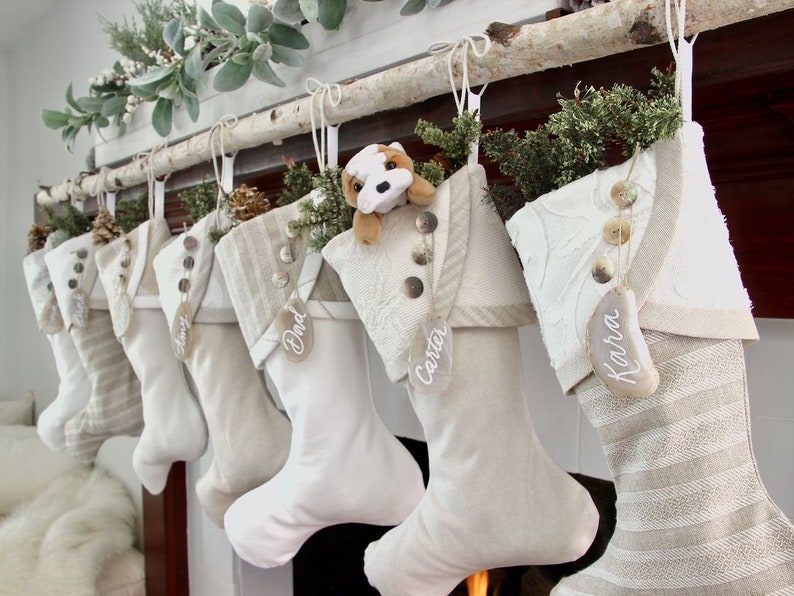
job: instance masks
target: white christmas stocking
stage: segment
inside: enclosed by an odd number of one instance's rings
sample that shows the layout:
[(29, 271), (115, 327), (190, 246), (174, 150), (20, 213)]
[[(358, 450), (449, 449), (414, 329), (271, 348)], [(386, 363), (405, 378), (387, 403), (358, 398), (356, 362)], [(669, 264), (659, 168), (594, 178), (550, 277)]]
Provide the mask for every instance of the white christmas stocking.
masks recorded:
[[(700, 126), (686, 122), (673, 140), (659, 143), (640, 153), (633, 168), (629, 162), (594, 173), (529, 203), (512, 217), (506, 226), (520, 255), (551, 361), (565, 393), (575, 392), (587, 417), (599, 433), (617, 491), (617, 528), (604, 555), (593, 565), (559, 583), (554, 595), (694, 594), (701, 595), (792, 594), (794, 583), (794, 527), (769, 498), (758, 475), (750, 441), (747, 393), (742, 341), (758, 339), (749, 304), (707, 170)], [(636, 202), (620, 216), (631, 218), (630, 243), (613, 244), (602, 236), (604, 222), (618, 215), (610, 193), (616, 184), (624, 188), (627, 181), (636, 189)], [(658, 389), (637, 393), (643, 356), (635, 348), (644, 344), (659, 376)], [(618, 303), (595, 316), (596, 307), (609, 301), (619, 271), (625, 287), (636, 295), (636, 311)], [(616, 264), (614, 278), (604, 264)]]
[(90, 396), (91, 388), (73, 341), (63, 322), (43, 255), (50, 249), (46, 247), (27, 255), (23, 261), (23, 267), (33, 308), (41, 331), (46, 334), (51, 346), (59, 379), (58, 393), (53, 402), (40, 413), (37, 423), (37, 432), (43, 443), (52, 450), (59, 451), (65, 448), (64, 427), (67, 421), (84, 408)]
[[(196, 491), (203, 510), (216, 525), (223, 526), (223, 516), (230, 504), (240, 495), (272, 478), (286, 460), (289, 445), (290, 427), (288, 420), (276, 407), (266, 389), (260, 373), (252, 366), (230, 301), (221, 269), (215, 262), (213, 245), (208, 238), (209, 231), (217, 222), (214, 214), (210, 214), (161, 250), (154, 260), (154, 267), (160, 292), (160, 300), (172, 333), (172, 346), (182, 357), (196, 386), (213, 448), (214, 457), (209, 469), (198, 481)], [(178, 310), (185, 302), (193, 315), (186, 335), (180, 337)], [(193, 260), (190, 267), (184, 266), (188, 257)], [(182, 280), (188, 278), (189, 288)], [(174, 330), (178, 341), (174, 342)]]
[[(406, 379), (412, 403), (427, 438), (431, 479), (424, 498), (409, 518), (367, 548), (364, 568), (370, 583), (385, 595), (446, 595), (469, 574), (483, 569), (524, 564), (547, 564), (571, 561), (584, 554), (595, 536), (599, 516), (587, 492), (551, 460), (537, 440), (530, 418), (524, 389), (517, 327), (534, 319), (519, 265), (500, 220), (481, 200), (486, 178), (481, 166), (468, 166), (438, 187), (434, 203), (425, 209), (436, 216), (421, 215), (410, 205), (385, 214), (380, 244), (369, 246), (358, 244), (350, 231), (338, 236), (325, 247), (323, 254), (338, 272), (393, 381)], [(411, 349), (419, 326), (432, 312), (449, 325), (417, 355)], [(444, 357), (452, 345), (452, 371), (445, 370)], [(445, 376), (449, 382), (447, 388), (435, 386)]]
[(274, 567), (289, 561), (312, 534), (327, 526), (348, 522), (393, 526), (406, 518), (425, 492), (420, 469), (409, 453), (385, 427), (374, 409), (370, 385), (365, 332), (333, 271), (323, 264), (320, 253), (307, 254), (304, 239), (287, 230), (290, 221), (298, 217), (298, 204), (292, 204), (241, 224), (220, 241), (217, 251), (255, 366), (266, 368), (293, 425), (289, 456), (283, 469), (270, 481), (240, 497), (226, 512), (225, 529), (239, 556), (259, 567)]
[(167, 223), (162, 217), (148, 220), (126, 235), (97, 250), (96, 259), (100, 279), (107, 295), (115, 331), (140, 382), (143, 407), (144, 428), (133, 454), (133, 466), (140, 481), (151, 494), (159, 494), (164, 489), (171, 464), (175, 461), (191, 461), (203, 455), (207, 445), (207, 430), (203, 415), (185, 380), (182, 364), (172, 352), (168, 325), (160, 304), (152, 261), (156, 253), (171, 236)]
[(98, 283), (92, 234), (88, 233), (64, 242), (46, 254), (45, 258), (65, 324), (71, 335), (91, 386), (91, 393), (86, 407), (65, 424), (66, 448), (80, 462), (91, 463), (104, 440), (117, 435), (136, 436), (143, 427), (140, 384), (121, 346), (114, 335), (112, 323), (102, 285)]

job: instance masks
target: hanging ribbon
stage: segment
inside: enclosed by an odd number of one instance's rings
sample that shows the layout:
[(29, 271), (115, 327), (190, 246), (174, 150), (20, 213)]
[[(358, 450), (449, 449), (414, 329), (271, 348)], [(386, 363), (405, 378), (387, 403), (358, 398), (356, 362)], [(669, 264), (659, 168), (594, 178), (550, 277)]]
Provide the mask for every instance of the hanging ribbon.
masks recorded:
[[(683, 121), (692, 122), (692, 95), (693, 73), (693, 46), (698, 35), (695, 35), (690, 42), (685, 39), (686, 0), (673, 1), (665, 0), (665, 16), (668, 39), (676, 65), (675, 88), (676, 96), (683, 113)], [(677, 44), (673, 28), (673, 19), (672, 8), (674, 4), (678, 31)]]
[[(209, 132), (209, 141), (212, 163), (217, 186), (216, 210), (215, 215), (217, 228), (220, 228), (220, 209), (223, 198), (234, 190), (233, 174), (234, 170), (233, 165), (237, 152), (227, 155), (224, 143), (224, 129), (229, 129), (235, 127), (238, 121), (236, 115), (230, 114), (221, 117), (211, 128)], [(221, 159), (220, 167), (218, 163), (219, 155)]]
[(108, 188), (108, 177), (110, 170), (107, 166), (102, 166), (92, 185), (91, 191), (91, 195), (97, 197), (97, 204), (106, 207), (111, 216), (115, 217), (116, 205), (116, 187), (112, 185), (112, 189)]
[(150, 152), (138, 155), (144, 163), (143, 167), (146, 167), (147, 171), (148, 202), (150, 219), (155, 219), (164, 218), (165, 202), (165, 182), (171, 174), (167, 174), (161, 179), (157, 179), (154, 173), (154, 158), (157, 151), (167, 148), (167, 141), (159, 145), (154, 146)]
[[(447, 63), (449, 80), (458, 115), (460, 118), (466, 108), (479, 121), (481, 117), (481, 101), (488, 84), (484, 84), (479, 93), (475, 93), (470, 86), (468, 70), (469, 52), (476, 58), (483, 58), (491, 49), (491, 40), (485, 33), (475, 33), (463, 37), (457, 41), (438, 41), (433, 43), (428, 47), (427, 52), (432, 55), (448, 52)], [(479, 142), (474, 141), (470, 146), (468, 162), (471, 166), (478, 163)], [(461, 65), (462, 76), (459, 96), (455, 79), (454, 66), (456, 56)], [(482, 49), (478, 46), (478, 42), (484, 42)]]
[[(342, 85), (323, 83), (313, 77), (306, 80), (306, 91), (311, 96), (310, 109), (310, 118), (313, 143), (320, 173), (327, 167), (338, 166), (338, 126), (328, 125), (325, 110), (325, 103), (326, 97), (330, 106), (335, 107), (340, 105), (342, 98)], [(319, 114), (319, 121), (320, 137), (318, 141), (315, 111), (315, 103), (319, 103), (316, 109)]]

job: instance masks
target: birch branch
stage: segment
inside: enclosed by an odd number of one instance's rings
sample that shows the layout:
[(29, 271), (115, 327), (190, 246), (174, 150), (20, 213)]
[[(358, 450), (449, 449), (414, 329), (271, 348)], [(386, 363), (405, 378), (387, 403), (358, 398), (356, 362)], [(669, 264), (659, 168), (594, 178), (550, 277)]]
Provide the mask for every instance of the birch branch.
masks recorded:
[[(473, 86), (626, 52), (638, 48), (667, 42), (663, 0), (615, 0), (601, 6), (545, 22), (518, 26), (494, 24), (488, 30), (494, 42), (489, 53), (482, 58), (469, 57), (469, 78)], [(329, 124), (339, 124), (377, 113), (412, 105), (449, 91), (446, 53), (419, 59), (345, 84), (341, 105), (325, 108)], [(235, 127), (222, 129), (224, 146), (229, 152), (253, 147), (310, 132), (311, 98), (303, 97), (241, 119)], [(793, 8), (794, 0), (687, 0), (686, 33), (691, 35)], [(211, 159), (208, 131), (153, 154), (151, 159), (154, 175), (160, 177)], [(90, 175), (75, 180), (73, 186), (69, 180), (36, 194), (37, 203), (44, 204), (67, 200), (71, 189), (78, 201), (96, 191), (97, 175)], [(107, 178), (113, 185), (127, 188), (146, 182), (148, 167), (144, 160), (134, 160), (109, 172)], [(454, 68), (459, 80), (462, 65), (455, 63)]]

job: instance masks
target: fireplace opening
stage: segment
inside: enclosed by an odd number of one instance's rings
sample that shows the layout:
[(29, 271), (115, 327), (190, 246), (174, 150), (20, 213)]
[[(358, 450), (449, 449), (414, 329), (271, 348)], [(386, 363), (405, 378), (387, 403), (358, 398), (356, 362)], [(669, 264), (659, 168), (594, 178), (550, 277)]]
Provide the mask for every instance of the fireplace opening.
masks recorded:
[[(369, 585), (363, 570), (364, 551), (369, 543), (377, 540), (391, 528), (361, 524), (341, 524), (320, 530), (306, 542), (293, 560), (293, 596), (379, 596), (379, 592)], [(576, 561), (557, 565), (509, 567), (482, 571), (467, 578), (452, 591), (450, 596), (546, 596), (561, 579), (588, 566), (602, 555), (615, 528), (616, 518), (615, 507), (616, 493), (612, 482), (578, 474), (571, 474), (591, 495), (600, 515), (599, 529), (595, 540), (585, 555)], [(428, 457), (426, 443), (409, 439), (399, 439), (420, 465), (426, 485), (429, 477)]]

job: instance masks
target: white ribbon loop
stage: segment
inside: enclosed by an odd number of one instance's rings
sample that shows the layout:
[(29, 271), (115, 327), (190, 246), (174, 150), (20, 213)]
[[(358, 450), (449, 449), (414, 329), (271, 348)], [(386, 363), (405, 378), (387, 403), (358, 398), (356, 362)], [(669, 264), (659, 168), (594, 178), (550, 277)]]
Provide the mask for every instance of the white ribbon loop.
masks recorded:
[[(450, 84), (457, 109), (458, 116), (462, 115), (467, 100), (471, 100), (472, 95), (482, 96), (488, 84), (484, 85), (479, 94), (474, 94), (471, 89), (468, 72), (469, 51), (476, 58), (483, 58), (491, 49), (491, 39), (484, 33), (468, 34), (457, 41), (440, 41), (434, 42), (428, 47), (427, 52), (432, 55), (448, 52), (447, 66)], [(456, 60), (460, 62), (462, 74), (461, 92), (458, 96), (454, 67)], [(481, 49), (478, 42), (484, 42)], [(473, 112), (471, 104), (468, 111)]]
[[(306, 79), (305, 88), (311, 98), (310, 105), (310, 118), (313, 143), (320, 173), (328, 166), (338, 166), (338, 126), (328, 125), (325, 110), (325, 102), (327, 97), (330, 107), (336, 107), (340, 105), (342, 98), (342, 88), (340, 84), (333, 84), (323, 83), (312, 77)], [(318, 141), (315, 108), (319, 114), (319, 121), (320, 137)], [(315, 106), (316, 102), (320, 105)]]
[[(222, 117), (211, 127), (208, 136), (213, 167), (217, 187), (216, 210), (216, 227), (220, 227), (220, 211), (221, 202), (225, 194), (232, 192), (234, 184), (233, 177), (233, 166), (236, 152), (227, 155), (224, 144), (224, 129), (230, 129), (237, 125), (238, 120), (236, 115), (230, 114)], [(218, 163), (219, 155), (221, 159), (220, 167)]]
[[(697, 34), (689, 42), (685, 38), (686, 0), (665, 0), (665, 16), (668, 39), (676, 65), (675, 90), (677, 99), (682, 109), (683, 118), (684, 122), (692, 122), (692, 95), (693, 73), (693, 47)], [(674, 6), (678, 32), (677, 41), (673, 28), (673, 6)]]

